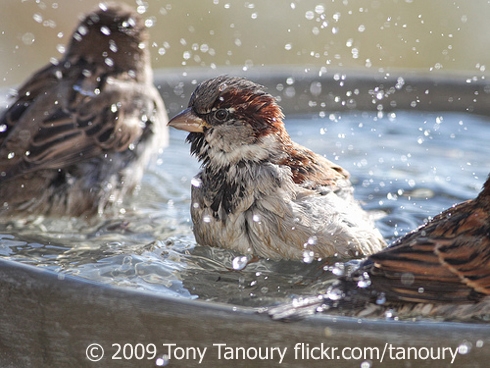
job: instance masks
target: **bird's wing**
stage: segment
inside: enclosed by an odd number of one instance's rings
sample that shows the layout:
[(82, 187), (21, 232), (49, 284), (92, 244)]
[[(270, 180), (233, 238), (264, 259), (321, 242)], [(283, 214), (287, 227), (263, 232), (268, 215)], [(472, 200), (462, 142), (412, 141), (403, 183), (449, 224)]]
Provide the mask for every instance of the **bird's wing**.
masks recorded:
[(142, 115), (151, 113), (138, 96), (137, 92), (108, 84), (105, 76), (98, 75), (95, 71), (87, 74), (86, 69), (72, 65), (69, 69), (61, 70), (54, 65), (42, 70), (36, 74), (20, 89), (18, 98), (0, 118), (0, 125), (7, 126), (0, 140), (0, 171), (4, 180), (39, 169), (57, 169), (66, 167), (82, 159), (88, 159), (104, 152), (121, 151), (126, 149), (141, 136), (144, 126)]
[(490, 235), (488, 226), (489, 222), (488, 216), (483, 209), (479, 208), (470, 215), (466, 219), (461, 225), (459, 231), (470, 233), (463, 236), (457, 236), (455, 241), (442, 241), (437, 244), (435, 251), (442, 264), (455, 274), (469, 287), (481, 294), (490, 295)]
[(301, 185), (308, 189), (337, 191), (341, 189), (347, 189), (351, 187), (349, 179), (350, 175), (347, 171), (340, 166), (302, 146), (293, 142), (287, 150), (287, 156), (278, 163), (287, 166), (291, 169), (293, 180), (296, 184)]
[(3, 147), (6, 140), (11, 135), (15, 128), (17, 123), (22, 117), (28, 108), (32, 105), (34, 100), (48, 90), (52, 89), (58, 82), (53, 65), (50, 65), (36, 72), (17, 92), (17, 96), (15, 101), (11, 103), (9, 107), (3, 112), (0, 118), (0, 125), (2, 128), (0, 131), (0, 148)]
[(417, 302), (463, 302), (477, 298), (479, 294), (490, 294), (490, 241), (488, 233), (480, 233), (482, 229), (488, 229), (488, 218), (483, 210), (475, 206), (474, 200), (457, 205), (437, 216), (428, 224), (409, 234), (381, 252), (371, 255), (364, 269), (368, 271), (374, 289), (384, 292), (389, 299)]

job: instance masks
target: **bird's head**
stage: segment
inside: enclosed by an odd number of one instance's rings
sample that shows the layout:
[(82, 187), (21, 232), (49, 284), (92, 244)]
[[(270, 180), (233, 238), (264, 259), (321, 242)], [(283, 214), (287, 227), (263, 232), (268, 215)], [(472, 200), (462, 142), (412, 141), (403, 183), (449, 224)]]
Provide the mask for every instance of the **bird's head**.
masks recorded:
[(96, 9), (85, 16), (74, 31), (66, 55), (65, 60), (73, 63), (82, 58), (90, 64), (103, 64), (105, 68), (119, 72), (139, 71), (149, 59), (148, 41), (149, 35), (143, 20), (133, 8), (126, 4), (112, 3), (100, 3)]
[(284, 116), (274, 97), (265, 91), (264, 87), (243, 78), (221, 76), (206, 81), (198, 85), (191, 97), (187, 108), (172, 119), (168, 125), (172, 127), (190, 132), (187, 139), (191, 144), (191, 151), (201, 159), (208, 155), (225, 155), (230, 164), (243, 160), (264, 160), (281, 140), (289, 139), (282, 120)]

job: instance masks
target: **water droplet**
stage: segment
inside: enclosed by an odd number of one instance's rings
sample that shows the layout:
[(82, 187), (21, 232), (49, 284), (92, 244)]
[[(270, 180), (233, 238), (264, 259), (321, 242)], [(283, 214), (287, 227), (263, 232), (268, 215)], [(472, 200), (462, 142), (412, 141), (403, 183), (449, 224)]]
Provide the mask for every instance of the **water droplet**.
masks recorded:
[(303, 252), (303, 262), (308, 263), (309, 263), (313, 262), (314, 258), (314, 252), (312, 251), (306, 250), (304, 251)]
[(371, 282), (368, 278), (367, 280), (363, 279), (358, 281), (357, 286), (360, 288), (366, 288), (370, 286), (371, 284)]
[(342, 290), (341, 290), (337, 288), (332, 288), (327, 291), (326, 296), (329, 299), (333, 301), (339, 300), (341, 299), (343, 294)]
[(7, 125), (5, 124), (0, 124), (0, 133), (2, 133), (6, 131), (7, 129)]
[(201, 186), (202, 182), (200, 178), (194, 177), (191, 180), (191, 185), (197, 188), (199, 188)]
[(362, 277), (358, 280), (357, 285), (360, 288), (366, 288), (370, 286), (371, 285), (371, 281), (369, 275), (365, 272)]
[(82, 25), (79, 28), (78, 26), (77, 32), (82, 36), (86, 35), (88, 32), (88, 30), (86, 26)]
[(401, 276), (401, 283), (408, 286), (413, 284), (415, 278), (413, 274), (406, 272), (408, 273), (403, 273)]
[(404, 78), (402, 77), (398, 77), (397, 82), (395, 86), (396, 89), (399, 90), (402, 88), (405, 83)]
[(298, 298), (294, 298), (292, 302), (293, 309), (294, 308), (298, 308), (304, 306), (308, 300), (309, 299)]
[(314, 96), (318, 96), (321, 94), (322, 90), (322, 86), (321, 82), (317, 81), (315, 81), (310, 84), (310, 93)]
[(234, 270), (241, 270), (245, 268), (248, 263), (248, 257), (246, 256), (238, 256), (234, 258), (232, 262), (232, 266)]
[(9, 154), (8, 152), (7, 158), (10, 159), (14, 158), (15, 154), (14, 152), (10, 152)]
[(372, 362), (368, 360), (361, 362), (360, 367), (361, 368), (371, 368), (372, 366)]
[(165, 354), (161, 356), (156, 358), (155, 365), (159, 367), (163, 367), (168, 365), (169, 361), (169, 359), (168, 355)]
[(147, 10), (147, 6), (143, 5), (141, 5), (137, 7), (137, 12), (140, 14), (144, 14)]
[(55, 73), (55, 77), (59, 80), (61, 80), (63, 77), (63, 72), (62, 74), (61, 70), (56, 70)]
[(316, 244), (318, 240), (317, 236), (315, 236), (313, 235), (308, 238), (307, 244), (310, 245), (314, 245)]
[(112, 58), (107, 58), (109, 57), (105, 58), (105, 64), (110, 67), (114, 66), (114, 62)]
[(64, 54), (66, 50), (64, 45), (60, 44), (59, 43), (56, 47), (57, 51), (61, 54)]
[(424, 288), (423, 287), (419, 287), (418, 290), (419, 293), (424, 293)]
[(385, 313), (385, 318), (391, 320), (393, 320), (397, 318), (396, 313), (393, 309), (388, 309)]
[(386, 303), (386, 297), (384, 293), (380, 293), (377, 298), (376, 300), (376, 304), (381, 305), (385, 303)]
[(42, 23), (43, 19), (42, 15), (38, 13), (36, 13), (33, 15), (33, 19), (38, 23)]
[(470, 342), (464, 341), (466, 342), (461, 343), (458, 347), (458, 352), (463, 355), (467, 354), (471, 351), (472, 345)]
[(345, 267), (344, 263), (340, 263), (338, 262), (333, 266), (329, 267), (329, 269), (334, 275), (339, 276), (343, 276), (345, 273)]
[(27, 32), (22, 37), (22, 42), (26, 45), (32, 45), (34, 43), (35, 39), (35, 37), (33, 33)]
[(101, 33), (107, 36), (109, 36), (111, 33), (110, 29), (106, 26), (102, 26), (100, 29)]
[(204, 215), (202, 220), (203, 220), (204, 223), (210, 223), (211, 221), (211, 217), (208, 215)]
[(137, 22), (135, 18), (133, 17), (129, 17), (131, 18), (128, 18), (126, 27), (132, 28), (135, 27)]
[(323, 14), (325, 12), (325, 8), (324, 5), (319, 5), (315, 6), (315, 12), (318, 14)]
[(116, 43), (112, 40), (110, 40), (109, 43), (109, 48), (112, 52), (116, 53), (118, 50)]

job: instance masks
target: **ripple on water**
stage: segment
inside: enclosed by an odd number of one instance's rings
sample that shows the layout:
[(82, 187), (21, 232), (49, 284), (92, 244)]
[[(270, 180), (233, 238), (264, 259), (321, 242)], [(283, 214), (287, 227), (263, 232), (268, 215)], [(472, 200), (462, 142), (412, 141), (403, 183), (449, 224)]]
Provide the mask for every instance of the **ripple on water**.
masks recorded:
[[(39, 220), (5, 223), (0, 225), (0, 256), (50, 269), (63, 275), (73, 275), (101, 283), (151, 291), (155, 293), (253, 306), (263, 306), (327, 290), (335, 276), (343, 274), (357, 263), (332, 260), (327, 268), (306, 256), (304, 262), (260, 260), (250, 263), (250, 258), (227, 250), (196, 246), (192, 233), (189, 211), (191, 185), (200, 185), (194, 177), (200, 166), (190, 155), (184, 132), (172, 130), (170, 145), (145, 174), (142, 187), (135, 199), (125, 206), (126, 212), (123, 216), (89, 224), (75, 220)], [(398, 112), (395, 119), (367, 113), (340, 114), (335, 121), (314, 117), (289, 118), (285, 124), (294, 140), (339, 163), (350, 172), (356, 189), (355, 195), (373, 215), (383, 235), (390, 240), (418, 227), (427, 218), (456, 203), (476, 196), (490, 169), (486, 148), (489, 137), (487, 122), (478, 117), (460, 114), (430, 114)], [(378, 303), (385, 302), (381, 296)]]

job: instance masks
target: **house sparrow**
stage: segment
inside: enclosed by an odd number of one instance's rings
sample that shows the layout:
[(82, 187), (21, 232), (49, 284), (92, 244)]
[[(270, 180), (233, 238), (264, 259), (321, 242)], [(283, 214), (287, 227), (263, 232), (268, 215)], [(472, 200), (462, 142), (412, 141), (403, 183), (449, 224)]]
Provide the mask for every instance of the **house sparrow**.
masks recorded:
[(334, 307), (342, 307), (344, 314), (360, 316), (383, 313), (388, 308), (394, 308), (399, 315), (411, 316), (415, 315), (438, 316), (461, 319), (468, 319), (484, 316), (490, 317), (490, 176), (477, 198), (456, 205), (444, 211), (416, 230), (396, 240), (393, 244), (381, 251), (370, 256), (350, 275), (343, 277), (326, 291), (325, 295), (297, 300), (290, 306), (280, 306), (271, 309), (270, 313), (276, 318), (287, 318), (306, 315)]
[(325, 158), (292, 141), (284, 126), (282, 112), (275, 99), (259, 85), (242, 78), (221, 76), (201, 83), (192, 94), (188, 107), (169, 122), (169, 126), (190, 132), (186, 140), (191, 144), (191, 151), (202, 164), (202, 169), (192, 182), (191, 207), (194, 234), (199, 244), (232, 249), (242, 253), (273, 259), (309, 259), (334, 256), (347, 257), (366, 255), (381, 250), (385, 244), (381, 235), (368, 216), (354, 199), (348, 172)]
[(35, 73), (18, 91), (16, 99), (0, 117), (0, 216), (23, 215), (80, 216), (103, 212), (110, 204), (120, 202), (125, 195), (133, 190), (141, 180), (143, 168), (151, 156), (167, 139), (167, 116), (163, 101), (153, 84), (148, 45), (148, 34), (142, 18), (127, 4), (99, 4), (98, 8), (86, 16), (75, 29), (65, 56), (55, 64), (50, 64)]

